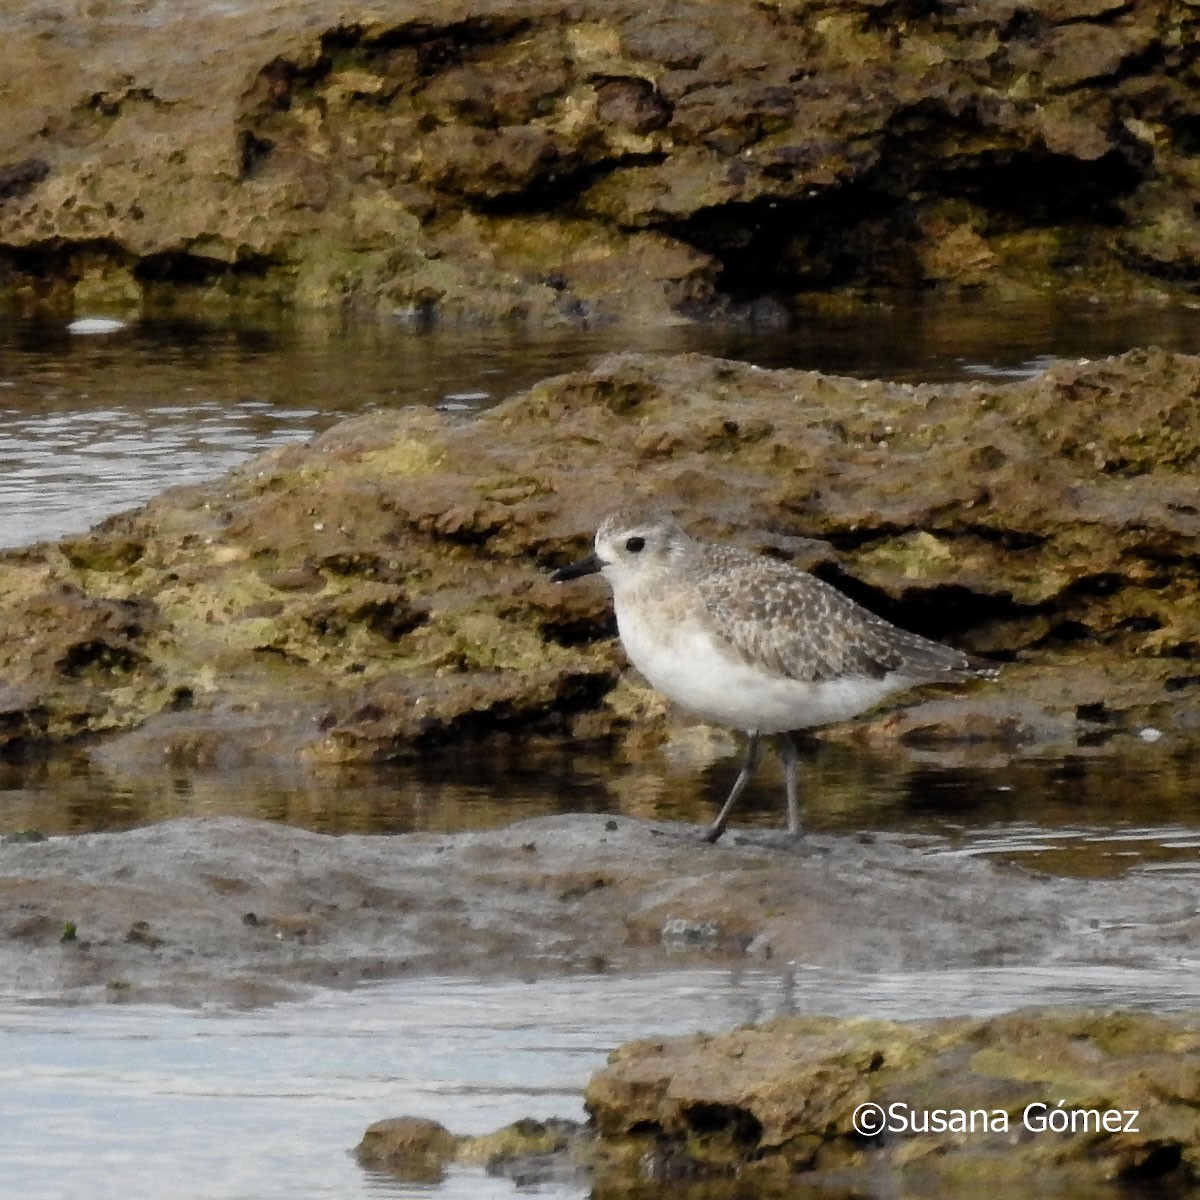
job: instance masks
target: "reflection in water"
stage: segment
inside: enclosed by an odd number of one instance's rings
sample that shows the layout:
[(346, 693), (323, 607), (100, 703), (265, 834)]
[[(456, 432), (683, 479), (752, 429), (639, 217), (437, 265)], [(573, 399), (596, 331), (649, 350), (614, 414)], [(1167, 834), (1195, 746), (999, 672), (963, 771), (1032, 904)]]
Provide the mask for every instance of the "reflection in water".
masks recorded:
[(775, 367), (796, 367), (857, 376), (933, 381), (981, 377), (1001, 380), (1033, 374), (1055, 358), (1104, 355), (1147, 344), (1200, 351), (1200, 318), (1192, 309), (1157, 306), (1005, 305), (944, 302), (887, 306), (846, 315), (803, 313), (787, 331), (691, 325), (620, 331), (435, 331), (420, 333), (390, 325), (350, 326), (300, 318), (274, 328), (144, 321), (107, 336), (73, 337), (63, 325), (0, 323), (0, 547), (83, 531), (107, 514), (137, 504), (173, 484), (211, 479), (242, 460), (282, 442), (306, 439), (344, 416), (378, 407), (435, 404), (466, 413), (502, 399), (548, 376), (579, 368), (599, 353), (627, 350), (670, 353), (699, 351)]
[[(709, 764), (681, 761), (664, 752), (630, 762), (595, 749), (500, 744), (479, 745), (472, 753), (432, 756), (410, 763), (308, 773), (249, 763), (229, 772), (206, 772), (165, 766), (98, 766), (81, 752), (57, 754), (44, 761), (0, 763), (0, 835), (33, 828), (47, 834), (123, 829), (180, 816), (237, 815), (277, 821), (326, 833), (448, 832), (500, 826), (522, 818), (573, 812), (602, 812), (707, 825), (739, 766), (735, 753)], [(1071, 754), (997, 762), (980, 749), (981, 758), (914, 755), (897, 746), (884, 752), (826, 742), (801, 761), (801, 783), (807, 826), (815, 831), (854, 833), (879, 830), (937, 837), (940, 853), (988, 855), (1056, 873), (1106, 878), (1137, 869), (1200, 872), (1200, 797), (1195, 746), (1150, 746), (1132, 737)], [(770, 762), (745, 795), (737, 826), (776, 827), (783, 821), (780, 783)]]
[[(784, 1012), (848, 1014), (895, 1019), (1003, 1012), (1022, 1005), (1071, 1003), (1179, 1010), (1200, 1006), (1200, 978), (1194, 962), (1156, 969), (1070, 967), (875, 974), (809, 970), (795, 972), (688, 970), (633, 977), (587, 976), (524, 982), (430, 978), (400, 981), (253, 1012), (194, 1013), (152, 1006), (69, 1008), (0, 1003), (0, 1126), (4, 1131), (4, 1188), (14, 1197), (86, 1195), (96, 1200), (122, 1200), (142, 1194), (152, 1166), (155, 1196), (333, 1199), (372, 1195), (409, 1196), (426, 1191), (359, 1170), (348, 1153), (369, 1123), (387, 1116), (418, 1115), (439, 1120), (457, 1133), (483, 1133), (524, 1116), (583, 1118), (582, 1086), (614, 1046), (635, 1038), (724, 1029)], [(445, 1200), (528, 1194), (476, 1171), (459, 1170), (429, 1195)], [(546, 1184), (535, 1194), (557, 1200), (584, 1200), (587, 1190), (576, 1185)]]

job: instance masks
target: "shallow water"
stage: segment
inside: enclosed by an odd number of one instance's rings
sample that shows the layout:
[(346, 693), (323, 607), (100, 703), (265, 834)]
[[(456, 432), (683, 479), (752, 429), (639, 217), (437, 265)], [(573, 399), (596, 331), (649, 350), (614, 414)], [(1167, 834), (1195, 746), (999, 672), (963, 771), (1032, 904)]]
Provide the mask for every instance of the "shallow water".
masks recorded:
[[(573, 812), (600, 812), (704, 824), (713, 818), (740, 765), (731, 740), (724, 756), (700, 760), (667, 752), (631, 764), (587, 749), (486, 746), (408, 764), (313, 774), (275, 772), (263, 766), (208, 773), (139, 764), (134, 768), (95, 765), (81, 751), (63, 751), (44, 761), (0, 763), (0, 836), (32, 829), (48, 835), (122, 829), (178, 817), (237, 815), (282, 822), (326, 833), (452, 832), (502, 826), (518, 819)], [(984, 855), (1059, 874), (1104, 878), (1142, 869), (1200, 874), (1200, 746), (1167, 738), (1151, 745), (1126, 735), (1105, 746), (1010, 760), (982, 748), (936, 757), (826, 743), (804, 756), (799, 775), (807, 827), (815, 832), (857, 834), (876, 830), (938, 837), (955, 853)], [(779, 768), (768, 758), (740, 804), (732, 828), (779, 826), (783, 819)]]
[[(636, 978), (586, 977), (535, 982), (412, 979), (253, 1012), (188, 1012), (142, 1005), (69, 1008), (0, 1002), (0, 1195), (45, 1200), (55, 1197), (341, 1197), (421, 1194), (359, 1170), (348, 1153), (370, 1121), (407, 1112), (440, 1119), (457, 1132), (482, 1132), (522, 1116), (580, 1116), (581, 1085), (611, 1047), (633, 1037), (720, 1028), (786, 1011), (897, 1016), (998, 1012), (1025, 1004), (1097, 1003), (1167, 1009), (1200, 1007), (1197, 962), (1142, 968), (981, 969), (928, 975), (691, 971)], [(786, 333), (684, 328), (642, 334), (473, 335), (299, 326), (269, 330), (142, 323), (111, 336), (82, 338), (42, 326), (0, 325), (0, 546), (76, 531), (171, 484), (208, 478), (272, 444), (309, 437), (344, 415), (382, 405), (445, 404), (469, 412), (608, 350), (705, 351), (770, 365), (909, 379), (1019, 378), (1057, 357), (1092, 357), (1150, 343), (1200, 352), (1200, 313), (1185, 309), (967, 308), (915, 308), (848, 318), (808, 318)], [(736, 773), (735, 759), (676, 752), (637, 766), (596, 754), (483, 750), (414, 766), (303, 777), (257, 767), (227, 774), (97, 765), (74, 751), (40, 763), (0, 764), (0, 834), (28, 828), (57, 833), (118, 829), (176, 816), (239, 813), (330, 832), (472, 829), (557, 811), (600, 811), (707, 822)], [(1151, 745), (1125, 734), (1105, 745), (1012, 762), (980, 751), (933, 758), (826, 745), (805, 761), (802, 780), (811, 829), (852, 833), (881, 829), (939, 837), (934, 853), (986, 855), (1044, 870), (1099, 877), (1144, 870), (1200, 876), (1200, 800), (1194, 747), (1167, 738)], [(735, 825), (778, 824), (779, 782), (768, 771), (748, 793)], [(511, 1185), (463, 1170), (434, 1193), (445, 1200), (516, 1195)], [(579, 1191), (552, 1187), (534, 1194), (568, 1198)]]
[(457, 1133), (484, 1133), (524, 1116), (583, 1118), (582, 1087), (612, 1047), (637, 1037), (723, 1029), (786, 1012), (866, 1015), (894, 1019), (995, 1013), (1035, 1004), (1111, 1004), (1165, 1011), (1200, 1007), (1200, 961), (1148, 969), (1072, 967), (862, 975), (848, 972), (687, 970), (632, 977), (585, 976), (522, 982), (432, 978), (395, 982), (251, 1012), (189, 1012), (153, 1006), (58, 1007), (0, 1003), (0, 1120), (4, 1149), (0, 1193), (30, 1200), (176, 1198), (180, 1200), (253, 1200), (432, 1195), (442, 1200), (529, 1195), (582, 1200), (587, 1190), (562, 1184), (521, 1190), (472, 1170), (456, 1170), (439, 1188), (419, 1188), (359, 1169), (349, 1152), (370, 1123), (388, 1116), (417, 1115), (437, 1119)]
[(800, 315), (788, 331), (691, 325), (618, 332), (418, 331), (393, 325), (346, 327), (325, 321), (295, 322), (271, 328), (156, 321), (136, 322), (114, 333), (78, 337), (63, 324), (0, 322), (0, 547), (84, 531), (105, 516), (144, 501), (170, 485), (205, 480), (280, 442), (307, 439), (343, 416), (377, 407), (437, 403), (468, 411), (490, 405), (548, 376), (579, 368), (598, 353), (627, 350), (671, 353), (697, 351), (750, 361), (765, 367), (789, 366), (862, 376), (913, 380), (1012, 379), (1036, 373), (1057, 357), (1095, 357), (1147, 344), (1200, 351), (1200, 310), (1165, 306), (913, 304), (843, 315)]

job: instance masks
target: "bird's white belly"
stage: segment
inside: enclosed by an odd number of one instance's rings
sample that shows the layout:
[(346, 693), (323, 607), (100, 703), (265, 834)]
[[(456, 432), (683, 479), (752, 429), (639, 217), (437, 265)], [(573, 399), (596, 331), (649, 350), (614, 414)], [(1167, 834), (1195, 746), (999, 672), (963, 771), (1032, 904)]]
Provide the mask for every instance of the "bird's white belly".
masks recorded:
[(797, 681), (744, 662), (731, 655), (702, 627), (686, 621), (669, 626), (643, 621), (636, 606), (617, 604), (617, 617), (622, 643), (631, 662), (657, 690), (704, 720), (732, 728), (768, 734), (802, 729), (848, 719), (866, 710), (888, 694), (911, 685), (915, 681), (895, 676), (878, 679), (860, 676), (817, 682)]

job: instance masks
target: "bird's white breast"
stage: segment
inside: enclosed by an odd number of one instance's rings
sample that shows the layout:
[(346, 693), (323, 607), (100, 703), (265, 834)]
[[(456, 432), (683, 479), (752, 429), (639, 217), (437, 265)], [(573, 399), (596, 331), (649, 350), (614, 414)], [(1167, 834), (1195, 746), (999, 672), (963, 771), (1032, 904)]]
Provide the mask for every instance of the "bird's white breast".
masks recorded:
[(815, 682), (798, 681), (742, 660), (723, 645), (702, 623), (684, 616), (674, 622), (635, 597), (617, 596), (615, 605), (620, 638), (630, 660), (651, 685), (702, 719), (732, 728), (768, 734), (802, 729), (848, 719), (871, 707), (888, 694), (911, 685), (915, 681), (895, 676), (878, 679), (862, 676)]

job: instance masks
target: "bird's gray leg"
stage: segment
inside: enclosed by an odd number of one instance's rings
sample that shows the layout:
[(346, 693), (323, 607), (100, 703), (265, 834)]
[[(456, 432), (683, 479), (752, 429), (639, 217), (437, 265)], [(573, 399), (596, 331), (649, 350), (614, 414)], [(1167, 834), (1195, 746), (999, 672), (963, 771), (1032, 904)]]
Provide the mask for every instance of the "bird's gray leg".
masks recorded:
[(788, 832), (793, 835), (800, 835), (802, 828), (797, 776), (798, 750), (790, 734), (785, 732), (776, 735), (776, 745), (784, 766), (787, 801), (787, 810)]
[(725, 831), (729, 816), (738, 798), (750, 780), (756, 768), (761, 750), (760, 734), (750, 733), (745, 758), (741, 770), (732, 787), (723, 807), (705, 835), (704, 841), (715, 843)]

